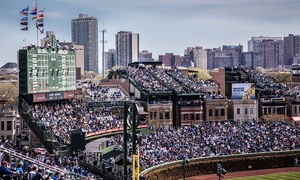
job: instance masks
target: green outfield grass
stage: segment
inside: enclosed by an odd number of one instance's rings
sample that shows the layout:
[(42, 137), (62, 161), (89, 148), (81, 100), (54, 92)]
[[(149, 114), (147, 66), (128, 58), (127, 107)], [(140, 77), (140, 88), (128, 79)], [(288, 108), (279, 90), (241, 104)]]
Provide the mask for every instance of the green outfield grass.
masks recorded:
[(292, 173), (287, 173), (273, 174), (263, 175), (251, 176), (236, 178), (232, 178), (228, 180), (300, 180), (300, 172), (290, 172)]

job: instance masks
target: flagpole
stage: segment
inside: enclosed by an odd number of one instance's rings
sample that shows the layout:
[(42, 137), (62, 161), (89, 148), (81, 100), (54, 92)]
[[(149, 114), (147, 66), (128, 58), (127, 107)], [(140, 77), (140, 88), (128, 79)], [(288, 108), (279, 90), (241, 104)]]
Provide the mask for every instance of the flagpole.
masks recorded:
[(36, 27), (37, 39), (37, 47), (39, 45), (38, 38), (38, 30), (39, 32), (38, 28), (38, 24), (37, 20), (38, 16), (37, 4), (37, 0), (36, 1), (35, 5), (36, 13), (36, 20), (35, 18), (36, 22), (36, 25), (35, 23)]

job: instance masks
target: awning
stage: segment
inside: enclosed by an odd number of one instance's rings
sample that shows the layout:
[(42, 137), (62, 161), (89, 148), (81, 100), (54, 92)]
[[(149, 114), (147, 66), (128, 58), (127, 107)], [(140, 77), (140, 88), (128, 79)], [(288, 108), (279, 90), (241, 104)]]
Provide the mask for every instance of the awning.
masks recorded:
[(141, 110), (139, 110), (140, 115), (149, 115), (149, 113), (145, 111)]
[(289, 120), (294, 121), (300, 121), (300, 116), (293, 116), (295, 117), (290, 117)]

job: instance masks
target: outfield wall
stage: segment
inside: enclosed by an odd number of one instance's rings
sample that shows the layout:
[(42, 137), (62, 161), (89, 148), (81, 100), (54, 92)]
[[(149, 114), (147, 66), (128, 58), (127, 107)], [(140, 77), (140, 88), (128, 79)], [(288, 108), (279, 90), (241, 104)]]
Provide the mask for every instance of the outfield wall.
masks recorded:
[[(190, 163), (185, 166), (185, 176), (188, 177), (208, 174), (212, 174), (216, 173), (217, 167), (217, 163), (221, 161), (225, 169), (229, 172), (264, 169), (273, 168), (290, 167), (294, 166), (295, 158), (300, 158), (300, 151), (281, 151), (279, 152), (269, 152), (257, 153), (234, 155), (230, 155), (209, 157), (205, 157), (190, 159)], [(148, 180), (157, 180), (162, 179), (167, 180), (174, 180), (178, 179), (183, 178), (183, 160), (171, 162), (149, 168), (141, 172), (140, 176)]]

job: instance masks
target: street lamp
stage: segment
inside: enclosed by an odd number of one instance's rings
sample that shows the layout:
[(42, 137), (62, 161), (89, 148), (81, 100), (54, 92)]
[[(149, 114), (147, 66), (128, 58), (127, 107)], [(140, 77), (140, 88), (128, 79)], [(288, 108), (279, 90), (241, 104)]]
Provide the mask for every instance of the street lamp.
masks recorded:
[(185, 173), (186, 165), (190, 163), (190, 161), (187, 157), (186, 159), (186, 156), (183, 156), (182, 160), (183, 158), (183, 180), (185, 180)]

